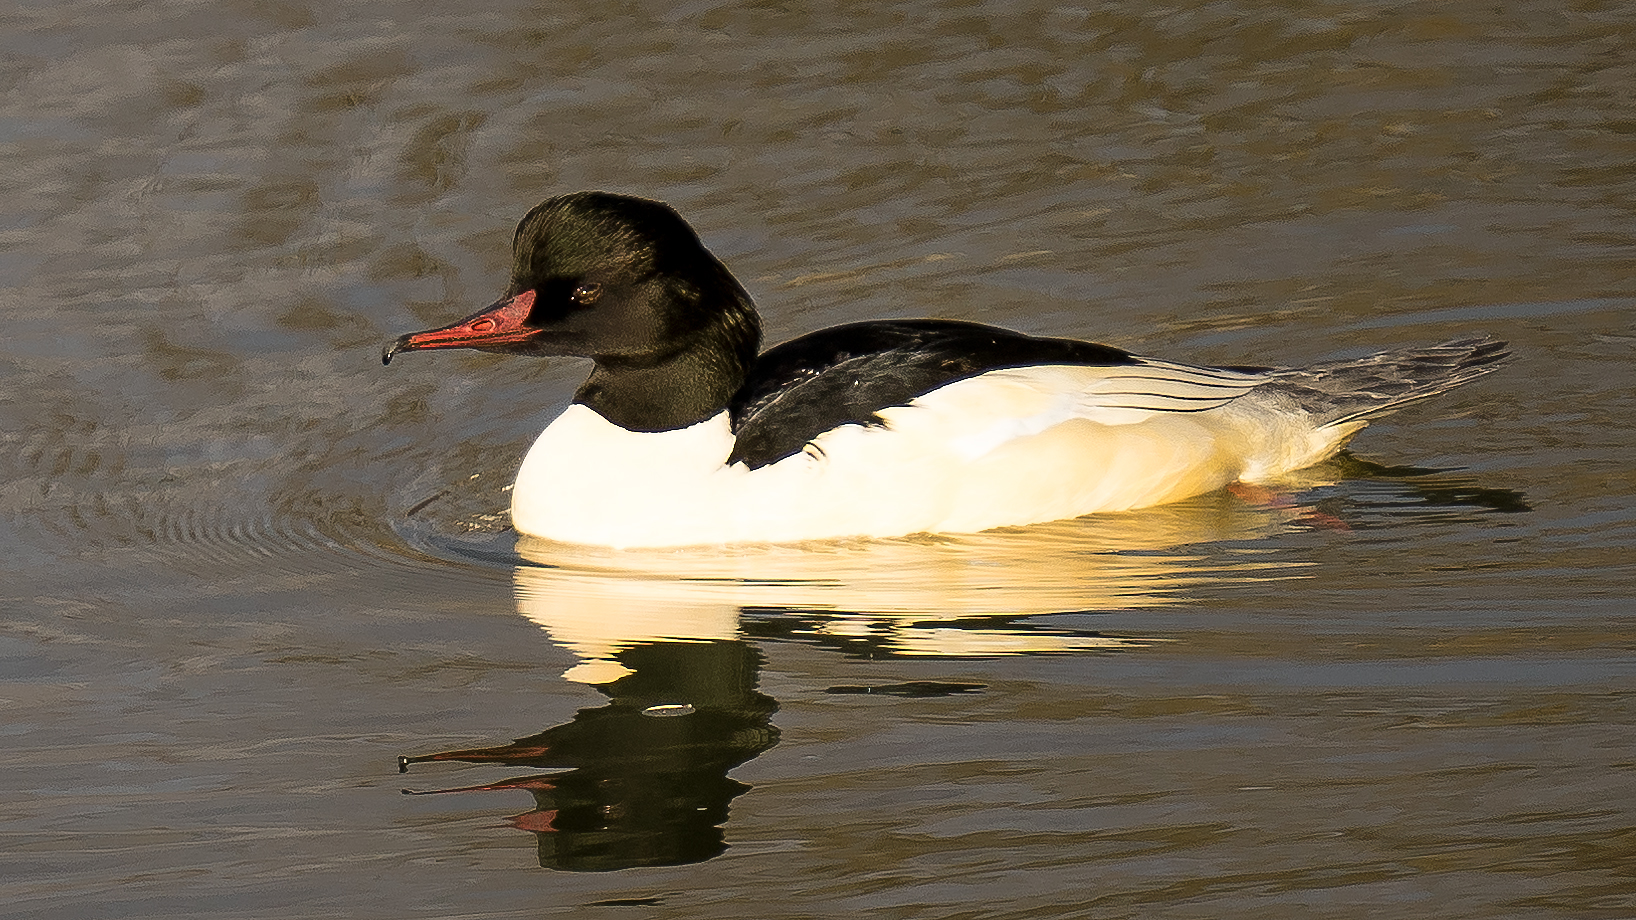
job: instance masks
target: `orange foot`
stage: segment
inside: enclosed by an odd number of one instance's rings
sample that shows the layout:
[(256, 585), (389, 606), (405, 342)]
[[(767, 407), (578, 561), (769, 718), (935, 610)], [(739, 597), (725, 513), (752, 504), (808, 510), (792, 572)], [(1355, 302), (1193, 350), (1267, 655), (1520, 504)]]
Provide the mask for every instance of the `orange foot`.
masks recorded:
[(1248, 503), (1276, 507), (1292, 507), (1294, 503), (1290, 495), (1267, 487), (1236, 481), (1225, 487), (1229, 493)]
[(1284, 508), (1297, 509), (1299, 513), (1297, 520), (1317, 528), (1335, 530), (1351, 530), (1351, 526), (1341, 519), (1310, 506), (1299, 506), (1291, 493), (1263, 486), (1241, 482), (1233, 482), (1225, 488), (1232, 495), (1246, 502), (1273, 508)]

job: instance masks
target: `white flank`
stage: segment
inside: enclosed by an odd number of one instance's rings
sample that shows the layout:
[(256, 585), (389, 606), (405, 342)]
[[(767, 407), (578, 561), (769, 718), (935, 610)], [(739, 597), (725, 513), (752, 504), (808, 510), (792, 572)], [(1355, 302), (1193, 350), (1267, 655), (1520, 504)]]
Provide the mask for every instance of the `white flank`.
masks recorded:
[(683, 430), (640, 434), (616, 427), (585, 406), (573, 405), (544, 431), (524, 459), (513, 494), (512, 520), (520, 532), (552, 540), (617, 547), (654, 547), (711, 543), (782, 542), (850, 536), (894, 536), (922, 532), (970, 532), (1150, 506), (1209, 492), (1236, 480), (1266, 480), (1314, 463), (1336, 451), (1362, 424), (1315, 428), (1303, 413), (1245, 395), (1267, 380), (1264, 376), (1156, 362), (1121, 367), (1046, 366), (1001, 370), (962, 380), (880, 413), (886, 426), (845, 425), (820, 435), (806, 450), (762, 469), (723, 465), (734, 443), (725, 413)]

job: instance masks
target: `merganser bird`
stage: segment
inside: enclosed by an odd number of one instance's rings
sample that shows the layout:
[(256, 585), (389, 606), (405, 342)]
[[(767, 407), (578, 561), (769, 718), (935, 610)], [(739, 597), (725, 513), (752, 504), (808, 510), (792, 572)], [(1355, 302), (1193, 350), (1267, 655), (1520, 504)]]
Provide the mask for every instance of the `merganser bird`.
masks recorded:
[(749, 295), (676, 212), (660, 202), (601, 192), (585, 192), (547, 199), (524, 216), (515, 233), (510, 287), (495, 304), (452, 325), (403, 335), (383, 349), (383, 363), (405, 350), (463, 347), (508, 354), (589, 357), (595, 364), (571, 405), (540, 434), (518, 471), (510, 512), (518, 532), (551, 540), (620, 548), (969, 532), (1145, 507), (1192, 497), (1238, 482), (1269, 481), (1334, 455), (1371, 418), (1493, 372), (1507, 355), (1504, 343), (1484, 337), (1300, 368), (1205, 367), (1158, 360), (1090, 342), (1031, 336), (971, 322), (929, 319), (865, 322), (829, 328), (760, 352), (760, 321)]

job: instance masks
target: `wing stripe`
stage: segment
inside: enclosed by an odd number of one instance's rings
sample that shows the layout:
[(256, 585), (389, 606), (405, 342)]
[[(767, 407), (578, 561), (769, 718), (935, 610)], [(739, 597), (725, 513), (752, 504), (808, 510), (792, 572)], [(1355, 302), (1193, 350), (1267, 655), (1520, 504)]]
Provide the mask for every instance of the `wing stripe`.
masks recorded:
[(1180, 362), (1148, 357), (1137, 356), (1139, 366), (1172, 368), (1205, 373), (1243, 377), (1258, 377), (1266, 375), (1266, 371), (1258, 369), (1249, 369), (1208, 365)]
[(1206, 412), (1226, 404), (1229, 400), (1202, 406), (1190, 407), (1164, 406), (1129, 405), (1099, 405), (1094, 408), (1100, 410), (1119, 410), (1172, 413), (1180, 414)]
[(1246, 391), (1262, 384), (1265, 380), (1224, 382), (1205, 380), (1195, 380), (1179, 377), (1167, 377), (1143, 375), (1109, 375), (1105, 380), (1147, 380), (1181, 384), (1195, 387)]
[(1197, 402), (1207, 401), (1220, 404), (1230, 401), (1245, 392), (1241, 390), (1230, 395), (1213, 394), (1209, 395), (1186, 395), (1166, 393), (1135, 391), (1096, 391), (1095, 396), (1100, 397), (1116, 397), (1120, 396), (1139, 397)]

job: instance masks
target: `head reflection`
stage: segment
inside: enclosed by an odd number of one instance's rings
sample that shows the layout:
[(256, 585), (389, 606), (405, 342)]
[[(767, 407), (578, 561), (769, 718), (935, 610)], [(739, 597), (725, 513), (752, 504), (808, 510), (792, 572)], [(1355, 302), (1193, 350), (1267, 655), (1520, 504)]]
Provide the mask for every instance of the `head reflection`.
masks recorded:
[(448, 760), (561, 770), (451, 791), (518, 789), (533, 793), (535, 809), (510, 818), (512, 826), (537, 834), (540, 864), (547, 868), (586, 871), (685, 864), (709, 859), (726, 849), (723, 829), (730, 801), (750, 788), (728, 777), (727, 772), (773, 746), (779, 735), (770, 722), (777, 703), (756, 690), (760, 653), (743, 641), (643, 642), (620, 650), (613, 659), (624, 675), (596, 687), (609, 698), (606, 705), (580, 710), (573, 720), (503, 746), (449, 751), (402, 759), (402, 768), (418, 762)]

